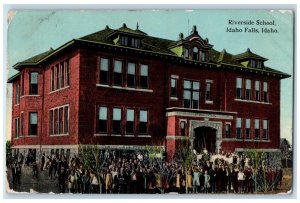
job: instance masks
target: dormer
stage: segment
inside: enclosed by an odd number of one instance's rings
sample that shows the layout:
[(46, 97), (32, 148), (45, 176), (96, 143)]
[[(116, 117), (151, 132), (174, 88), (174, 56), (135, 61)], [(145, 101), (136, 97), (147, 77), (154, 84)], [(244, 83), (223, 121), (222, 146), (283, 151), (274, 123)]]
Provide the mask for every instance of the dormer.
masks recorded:
[(255, 54), (248, 48), (244, 53), (236, 55), (233, 58), (235, 61), (241, 64), (245, 67), (250, 68), (260, 68), (258, 69), (264, 68), (264, 61), (265, 61), (269, 60), (265, 58), (256, 54)]
[(169, 47), (170, 51), (171, 51), (177, 55), (177, 56), (182, 57), (186, 59), (204, 62), (208, 62), (208, 50), (212, 48), (213, 46), (214, 45), (210, 45), (207, 38), (203, 40), (199, 34), (198, 35), (197, 27), (194, 25), (190, 35), (185, 38), (184, 37), (182, 33), (179, 34), (179, 40), (174, 43)]
[(138, 23), (136, 29), (136, 30), (131, 29), (127, 27), (125, 23), (124, 22), (123, 26), (113, 32), (107, 36), (107, 38), (112, 40), (113, 41), (115, 45), (117, 45), (135, 48), (140, 48), (141, 46), (141, 40), (148, 35), (140, 30), (139, 29)]

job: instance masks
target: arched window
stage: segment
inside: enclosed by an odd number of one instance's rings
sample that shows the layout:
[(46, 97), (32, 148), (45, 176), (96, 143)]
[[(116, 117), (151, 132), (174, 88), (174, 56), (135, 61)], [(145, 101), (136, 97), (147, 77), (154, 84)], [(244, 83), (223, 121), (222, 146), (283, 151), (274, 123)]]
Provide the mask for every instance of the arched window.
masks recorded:
[(195, 60), (199, 60), (199, 51), (197, 47), (194, 47), (193, 50), (193, 55), (192, 59)]

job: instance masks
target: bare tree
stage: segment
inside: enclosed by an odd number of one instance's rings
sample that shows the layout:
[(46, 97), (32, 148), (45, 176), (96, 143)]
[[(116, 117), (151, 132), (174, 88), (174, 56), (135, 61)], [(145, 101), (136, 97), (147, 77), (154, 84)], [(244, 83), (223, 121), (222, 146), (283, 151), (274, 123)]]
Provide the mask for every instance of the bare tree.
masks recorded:
[(101, 173), (103, 169), (107, 157), (105, 156), (101, 156), (100, 149), (101, 148), (97, 145), (93, 145), (85, 146), (80, 145), (79, 148), (79, 157), (85, 169), (92, 171), (96, 174), (99, 184), (99, 189), (101, 194), (102, 192)]
[(175, 158), (181, 163), (185, 173), (185, 179), (186, 193), (188, 193), (188, 172), (192, 167), (193, 163), (196, 159), (196, 155), (193, 152), (190, 145), (188, 140), (182, 140), (182, 142), (178, 143), (177, 147), (176, 148)]
[(284, 139), (282, 139), (280, 145), (280, 147), (283, 159), (285, 160), (285, 166), (287, 169), (288, 165), (288, 160), (291, 160), (291, 146), (288, 140)]

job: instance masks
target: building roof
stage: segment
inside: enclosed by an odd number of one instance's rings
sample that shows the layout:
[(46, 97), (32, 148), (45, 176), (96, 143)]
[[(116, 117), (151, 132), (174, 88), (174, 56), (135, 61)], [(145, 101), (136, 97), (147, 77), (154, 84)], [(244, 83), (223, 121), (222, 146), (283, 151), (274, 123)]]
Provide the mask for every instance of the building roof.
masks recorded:
[(23, 61), (19, 62), (13, 66), (15, 68), (19, 66), (24, 66), (24, 65), (28, 66), (33, 65), (37, 65), (37, 63), (41, 61), (44, 58), (53, 52), (54, 51), (52, 48), (49, 50), (34, 56)]
[(245, 51), (245, 52), (234, 56), (233, 59), (240, 61), (250, 59), (256, 59), (264, 61), (269, 60), (265, 58), (254, 53), (253, 54), (249, 48)]
[[(31, 66), (38, 65), (48, 58), (64, 49), (75, 42), (88, 43), (93, 43), (125, 48), (131, 49), (135, 49), (141, 51), (155, 53), (155, 55), (162, 55), (166, 57), (171, 57), (182, 58), (179, 60), (185, 60), (192, 61), (189, 59), (185, 59), (178, 56), (169, 49), (178, 43), (178, 41), (172, 40), (149, 36), (145, 32), (141, 31), (138, 27), (134, 30), (127, 27), (125, 23), (123, 26), (117, 29), (112, 29), (107, 26), (102, 30), (82, 37), (71, 41), (54, 50), (51, 49), (28, 59), (17, 63), (13, 67), (18, 70), (21, 66)], [(255, 59), (263, 61), (266, 61), (267, 59), (252, 52), (248, 48), (246, 52), (239, 54), (235, 55), (228, 53), (225, 49), (220, 52), (212, 48), (212, 45), (208, 45), (208, 39), (203, 40), (199, 35), (195, 27), (190, 35), (183, 39), (189, 39), (195, 35), (199, 36), (201, 42), (205, 42), (209, 48), (208, 55), (209, 60), (207, 63), (212, 63), (216, 66), (221, 67), (226, 66), (227, 68), (231, 66), (236, 68), (237, 66), (241, 70), (245, 70), (249, 69), (241, 64), (241, 61), (244, 61), (248, 59)], [(132, 36), (141, 39), (141, 44), (140, 48), (126, 47), (119, 45), (114, 42), (114, 38), (121, 34), (124, 34), (128, 36)], [(291, 76), (287, 74), (268, 67), (259, 68), (250, 68), (255, 70), (255, 72), (266, 73), (270, 73), (274, 76), (277, 76), (281, 78), (286, 78)], [(7, 81), (12, 81), (13, 76)], [(198, 62), (201, 63), (205, 63), (207, 62)]]

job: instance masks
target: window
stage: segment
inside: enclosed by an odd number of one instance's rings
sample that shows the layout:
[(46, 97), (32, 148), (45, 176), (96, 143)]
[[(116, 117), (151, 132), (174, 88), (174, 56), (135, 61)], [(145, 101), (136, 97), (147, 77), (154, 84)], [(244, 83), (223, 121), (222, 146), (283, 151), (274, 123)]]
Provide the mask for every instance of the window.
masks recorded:
[(199, 58), (199, 51), (197, 47), (194, 47), (193, 50), (193, 55), (192, 59), (195, 60), (197, 60), (198, 62)]
[(237, 78), (236, 81), (236, 98), (238, 99), (242, 99), (242, 78)]
[(128, 63), (127, 78), (127, 86), (130, 87), (135, 87), (135, 72), (136, 64), (134, 63)]
[(231, 125), (230, 124), (226, 124), (225, 126), (226, 130), (225, 128), (225, 134), (226, 138), (230, 138), (231, 136)]
[(56, 65), (55, 68), (55, 89), (59, 89), (59, 65)]
[(269, 101), (268, 88), (268, 82), (264, 82), (263, 85), (264, 92), (263, 93), (264, 98), (264, 102), (268, 102)]
[(107, 107), (99, 107), (99, 111), (98, 124), (98, 133), (102, 133), (107, 132), (107, 116), (108, 114)]
[(52, 67), (51, 70), (51, 91), (54, 91), (55, 90), (54, 83), (55, 85), (54, 80), (54, 67)]
[(210, 82), (206, 82), (206, 88), (205, 97), (206, 101), (212, 101), (211, 92), (211, 87), (212, 83)]
[(181, 121), (180, 124), (180, 134), (181, 136), (185, 136), (186, 132), (185, 134), (186, 128), (186, 122), (185, 121)]
[(140, 39), (131, 38), (131, 47), (139, 48), (140, 46)]
[(184, 108), (189, 108), (198, 109), (199, 107), (199, 95), (200, 83), (195, 81), (192, 81), (184, 80), (184, 96), (183, 94), (184, 100)]
[(24, 136), (24, 114), (22, 111), (21, 116), (21, 121), (20, 132), (20, 136)]
[(171, 92), (170, 90), (171, 97), (177, 97), (177, 79), (175, 78), (171, 78)]
[(64, 109), (64, 134), (68, 134), (69, 132), (69, 108), (67, 105)]
[(119, 108), (113, 108), (113, 127), (112, 132), (115, 134), (121, 134), (121, 109)]
[(251, 133), (251, 120), (250, 119), (246, 119), (246, 139), (250, 139)]
[(100, 67), (100, 84), (103, 84), (108, 85), (109, 79), (108, 81), (109, 65), (109, 60), (105, 58), (101, 58)]
[(115, 60), (114, 63), (114, 85), (117, 86), (122, 86), (122, 61), (118, 60)]
[(185, 49), (184, 56), (184, 58), (189, 59), (189, 49)]
[(66, 77), (65, 85), (68, 86), (69, 86), (69, 71), (70, 73), (69, 67), (70, 69), (69, 64), (69, 60), (66, 60), (65, 63), (65, 69), (66, 73), (65, 76), (66, 74), (65, 79)]
[(261, 139), (260, 138), (260, 124), (259, 119), (255, 119), (255, 137), (253, 137), (257, 140)]
[(55, 109), (54, 112), (54, 134), (58, 134), (58, 124), (59, 126), (58, 119), (58, 109)]
[(61, 62), (60, 65), (60, 88), (63, 88), (65, 84), (64, 85), (65, 79), (64, 76), (65, 78), (64, 73), (65, 73), (64, 70), (64, 62)]
[(255, 81), (255, 99), (256, 101), (260, 101), (260, 81)]
[(237, 118), (236, 121), (236, 137), (237, 139), (241, 139), (242, 137), (242, 132), (241, 127), (242, 119), (241, 118)]
[(246, 100), (251, 100), (251, 80), (247, 79), (246, 80)]
[(21, 95), (24, 95), (24, 74), (22, 74), (21, 77), (21, 83), (22, 81), (21, 88)]
[(37, 135), (37, 114), (36, 112), (33, 112), (29, 113), (29, 135)]
[(18, 118), (16, 118), (15, 121), (15, 138), (17, 138), (21, 135), (19, 133), (20, 131), (20, 125), (19, 127), (20, 122), (19, 124), (20, 119)]
[(268, 120), (263, 120), (263, 135), (262, 139), (264, 140), (268, 140)]
[(59, 108), (59, 134), (63, 134), (63, 108)]
[(49, 132), (51, 136), (53, 133), (53, 110), (50, 110), (49, 119), (49, 123), (50, 127), (49, 125)]
[(38, 73), (36, 72), (31, 72), (30, 75), (30, 95), (37, 95), (38, 93)]
[(63, 106), (61, 107), (57, 107), (53, 109), (50, 109), (49, 122), (50, 128), (49, 126), (49, 131), (50, 135), (57, 135), (68, 134), (69, 132), (69, 107), (67, 106)]
[(148, 65), (141, 64), (141, 72), (140, 85), (142, 89), (147, 89), (148, 87)]
[(20, 98), (20, 84), (17, 84), (16, 87), (16, 91), (15, 104), (19, 104)]
[(146, 110), (141, 110), (140, 113), (140, 117), (139, 122), (140, 120), (139, 127), (139, 133), (142, 134), (147, 134), (148, 118), (148, 111)]
[(133, 134), (134, 132), (134, 110), (132, 109), (127, 109), (126, 120), (126, 134)]
[(121, 36), (121, 45), (127, 46), (128, 44), (128, 38), (124, 36)]
[(206, 61), (206, 52), (202, 51), (200, 51), (200, 53), (201, 61), (204, 62)]

